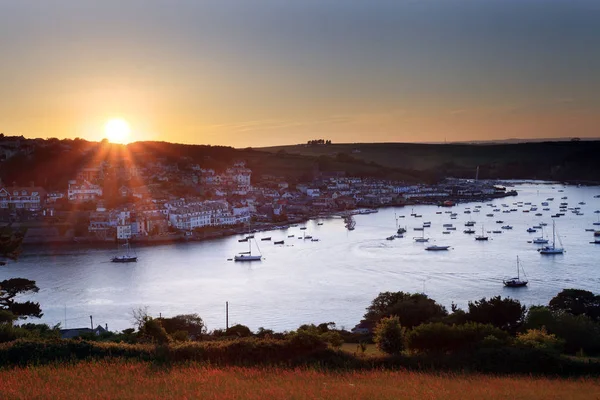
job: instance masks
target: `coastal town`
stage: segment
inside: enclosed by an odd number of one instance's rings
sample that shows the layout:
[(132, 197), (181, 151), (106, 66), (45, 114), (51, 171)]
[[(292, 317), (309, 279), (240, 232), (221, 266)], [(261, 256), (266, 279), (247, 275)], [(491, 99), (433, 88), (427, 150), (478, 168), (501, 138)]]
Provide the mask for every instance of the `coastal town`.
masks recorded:
[[(160, 157), (133, 163), (126, 156), (101, 159), (73, 172), (64, 188), (43, 187), (33, 182), (0, 182), (0, 216), (2, 224), (26, 229), (24, 243), (112, 243), (116, 240), (146, 243), (205, 239), (299, 222), (318, 216), (345, 215), (358, 209), (417, 204), (433, 204), (451, 206), (458, 202), (489, 199), (517, 194), (492, 181), (478, 180), (476, 171), (472, 180), (446, 178), (440, 183), (429, 185), (347, 175), (345, 171), (320, 171), (316, 166), (309, 181), (293, 180), (274, 172), (256, 176), (243, 159), (235, 160), (219, 171), (182, 156), (176, 163)], [(3, 138), (0, 144), (2, 162), (19, 155), (33, 158), (36, 146), (19, 140)]]

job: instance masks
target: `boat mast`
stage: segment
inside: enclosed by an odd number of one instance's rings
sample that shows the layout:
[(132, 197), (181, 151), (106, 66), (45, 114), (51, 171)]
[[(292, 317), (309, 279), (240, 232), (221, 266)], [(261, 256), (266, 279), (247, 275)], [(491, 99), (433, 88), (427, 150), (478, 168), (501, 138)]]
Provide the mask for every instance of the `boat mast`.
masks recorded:
[(555, 222), (553, 219), (553, 236), (552, 249), (555, 249)]
[(519, 264), (519, 256), (517, 256), (517, 269), (518, 275), (517, 279), (520, 280)]

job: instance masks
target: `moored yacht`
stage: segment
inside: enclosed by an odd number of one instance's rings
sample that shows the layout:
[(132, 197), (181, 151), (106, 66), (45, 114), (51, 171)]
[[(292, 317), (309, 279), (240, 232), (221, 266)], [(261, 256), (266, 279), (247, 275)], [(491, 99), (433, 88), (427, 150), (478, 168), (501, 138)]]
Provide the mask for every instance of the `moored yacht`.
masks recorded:
[(503, 280), (504, 285), (507, 287), (523, 287), (527, 285), (529, 281), (520, 278), (520, 269), (522, 269), (522, 267), (520, 267), (518, 255), (517, 258), (517, 273), (518, 273), (517, 277), (514, 277), (509, 279)]

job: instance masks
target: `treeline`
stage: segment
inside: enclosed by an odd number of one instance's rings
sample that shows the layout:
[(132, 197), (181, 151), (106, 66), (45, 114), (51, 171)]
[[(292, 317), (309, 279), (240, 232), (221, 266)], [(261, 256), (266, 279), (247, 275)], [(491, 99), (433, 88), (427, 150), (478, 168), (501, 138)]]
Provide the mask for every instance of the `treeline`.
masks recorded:
[[(293, 331), (279, 333), (261, 327), (255, 332), (243, 325), (235, 325), (223, 330), (208, 331), (201, 317), (196, 314), (181, 315), (169, 318), (151, 318), (143, 308), (134, 312), (136, 326), (118, 333), (84, 334), (74, 340), (60, 340), (60, 326), (50, 327), (43, 324), (15, 324), (15, 318), (5, 306), (0, 313), (0, 351), (0, 365), (11, 365), (112, 357), (129, 358), (159, 362), (203, 361), (218, 365), (318, 365), (323, 367), (362, 368), (398, 367), (414, 369), (455, 370), (506, 373), (542, 373), (568, 375), (600, 373), (600, 363), (587, 361), (586, 357), (600, 354), (600, 296), (584, 290), (566, 289), (553, 298), (548, 305), (527, 308), (514, 299), (497, 297), (470, 302), (466, 311), (452, 306), (451, 312), (425, 295), (400, 292), (381, 292), (368, 307), (361, 325), (368, 333), (359, 334), (340, 329), (333, 323), (303, 325)], [(365, 351), (372, 342), (387, 356), (366, 356)], [(353, 353), (339, 350), (344, 343), (352, 343), (356, 349)]]
[(528, 309), (515, 299), (496, 297), (469, 302), (467, 311), (454, 307), (450, 314), (445, 308), (423, 294), (393, 293), (381, 293), (368, 308), (362, 325), (374, 327), (374, 341), (383, 352), (390, 354), (398, 354), (406, 350), (413, 353), (424, 353), (445, 354), (449, 352), (461, 352), (482, 348), (533, 349), (553, 354), (600, 355), (600, 296), (587, 291), (575, 289), (565, 289), (552, 299), (547, 306), (533, 306)]
[(307, 145), (312, 145), (310, 146), (319, 145), (328, 145), (332, 144), (331, 140), (319, 139), (314, 139), (316, 140), (311, 140), (307, 141)]

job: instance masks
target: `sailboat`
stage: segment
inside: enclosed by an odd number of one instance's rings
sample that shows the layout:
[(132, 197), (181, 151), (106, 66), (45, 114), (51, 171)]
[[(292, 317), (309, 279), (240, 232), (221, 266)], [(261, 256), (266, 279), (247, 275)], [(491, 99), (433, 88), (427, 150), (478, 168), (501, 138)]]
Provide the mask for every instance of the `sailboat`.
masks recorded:
[(262, 255), (252, 255), (252, 247), (251, 245), (252, 241), (248, 239), (249, 247), (249, 251), (239, 255), (235, 255), (234, 257), (234, 261), (261, 261), (262, 259)]
[(540, 237), (536, 238), (532, 241), (532, 243), (537, 244), (546, 244), (550, 241), (544, 237), (543, 227), (541, 225), (540, 227), (542, 230), (542, 234)]
[(562, 247), (562, 243), (560, 241), (560, 236), (558, 239), (561, 246), (561, 247), (556, 247), (556, 238), (557, 236), (555, 228), (555, 223), (553, 220), (553, 238), (552, 245), (550, 246), (545, 246), (537, 250), (542, 254), (550, 254), (548, 255), (556, 254), (560, 254), (564, 253), (564, 249)]
[(344, 218), (346, 228), (349, 230), (354, 230), (355, 228), (356, 223), (352, 215), (348, 215), (348, 216)]
[(415, 242), (421, 243), (428, 242), (429, 240), (429, 238), (425, 238), (424, 235), (424, 231), (421, 232), (423, 232), (421, 237), (414, 237)]
[(111, 262), (118, 263), (124, 263), (137, 262), (137, 258), (139, 258), (134, 254), (132, 254), (131, 246), (130, 245), (128, 239), (125, 245), (123, 245), (127, 248), (124, 254), (116, 256), (111, 259)]
[(396, 227), (397, 235), (402, 235), (407, 232), (406, 228), (399, 227), (398, 224), (398, 218), (395, 213)]
[(505, 280), (503, 280), (504, 285), (507, 287), (523, 287), (527, 285), (529, 281), (525, 280), (521, 280), (520, 277), (520, 271), (523, 267), (520, 267), (519, 258), (517, 255), (517, 277), (515, 277)]
[(478, 241), (487, 241), (488, 239), (488, 237), (484, 235), (484, 228), (482, 224), (482, 230), (481, 235), (479, 235), (475, 236), (475, 240)]

